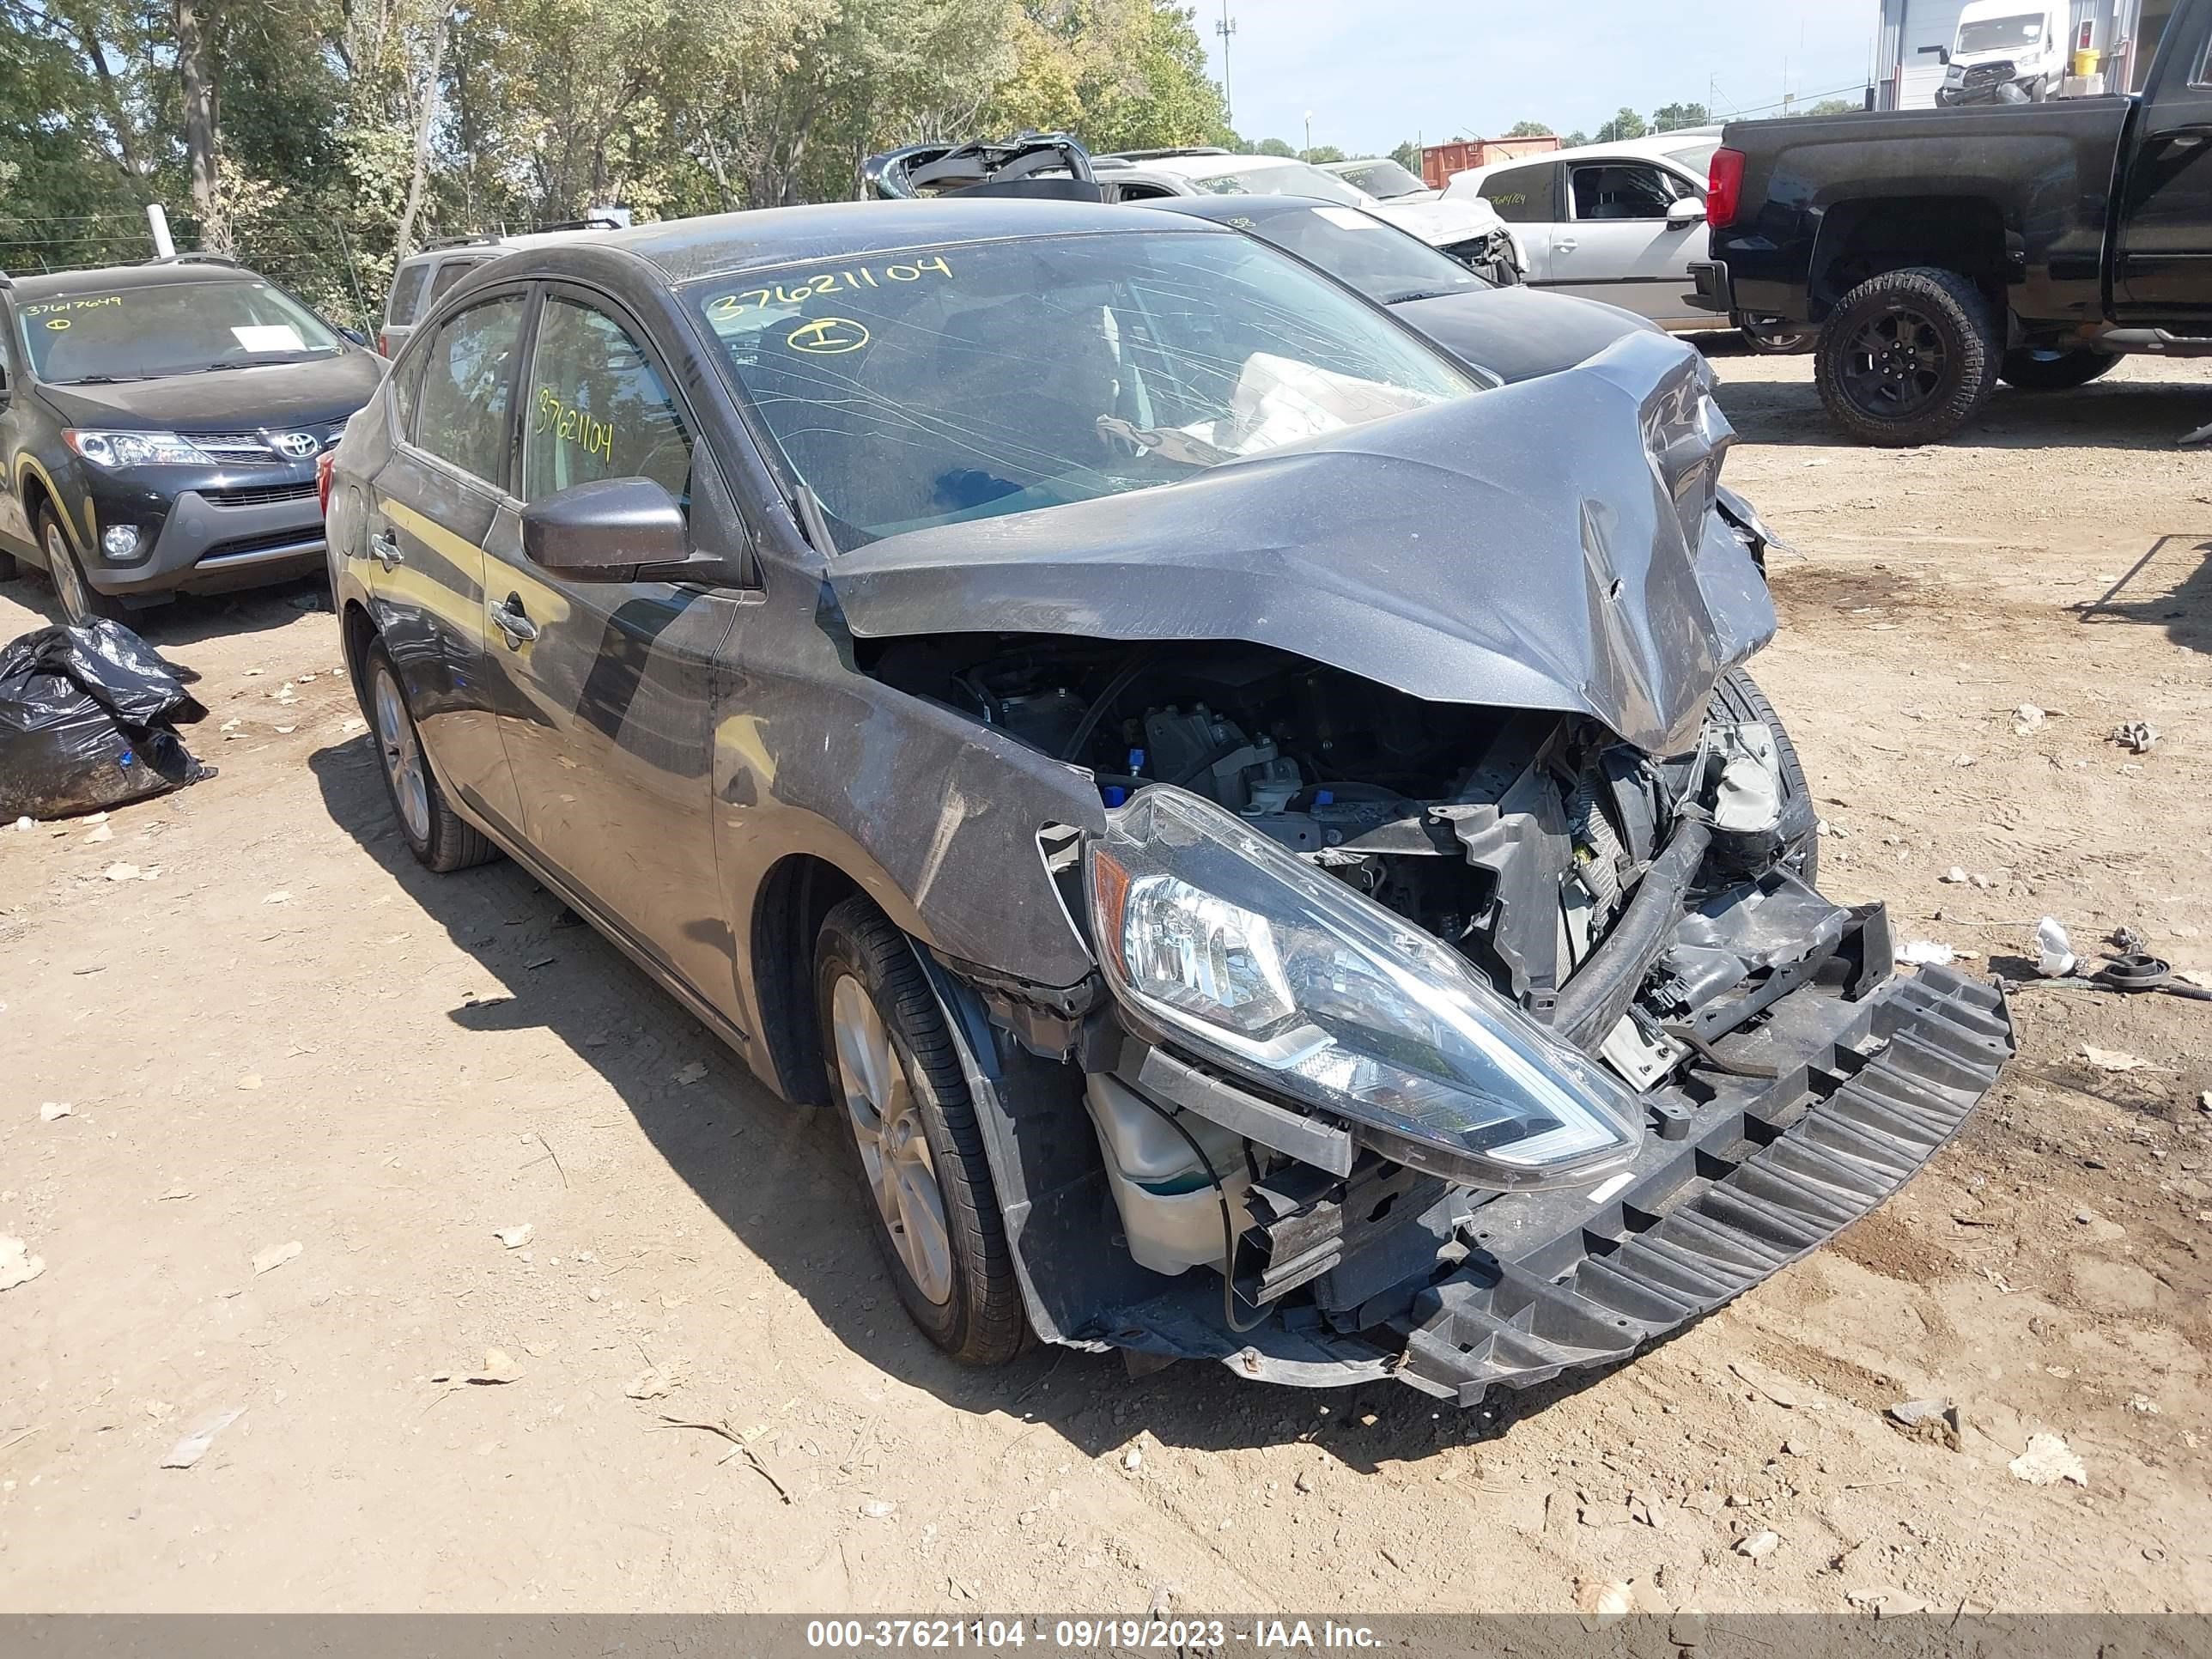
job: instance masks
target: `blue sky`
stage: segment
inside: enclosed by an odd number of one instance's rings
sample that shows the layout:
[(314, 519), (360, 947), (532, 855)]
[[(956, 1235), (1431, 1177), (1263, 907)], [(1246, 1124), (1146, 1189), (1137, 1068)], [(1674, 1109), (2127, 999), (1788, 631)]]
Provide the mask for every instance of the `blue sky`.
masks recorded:
[[(1231, 90), (1238, 132), (1303, 143), (1304, 112), (1313, 111), (1313, 143), (1385, 153), (1402, 138), (1498, 135), (1519, 118), (1540, 119), (1561, 132), (1593, 130), (1625, 104), (1645, 114), (1670, 101), (1709, 102), (1708, 85), (1717, 82), (1717, 112), (1773, 103), (1788, 89), (1806, 97), (1864, 85), (1878, 0), (1699, 0), (1694, 4), (1657, 4), (1650, 0), (1231, 0)], [(1218, 79), (1221, 0), (1191, 0)]]

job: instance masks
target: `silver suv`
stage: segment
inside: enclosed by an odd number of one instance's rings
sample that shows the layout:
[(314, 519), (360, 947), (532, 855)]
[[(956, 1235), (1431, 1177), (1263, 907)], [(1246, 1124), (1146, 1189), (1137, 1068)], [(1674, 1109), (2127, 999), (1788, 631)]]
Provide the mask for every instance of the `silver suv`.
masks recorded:
[(416, 325), (470, 270), (509, 251), (561, 243), (623, 228), (623, 222), (612, 217), (594, 217), (523, 234), (483, 234), (438, 240), (400, 261), (395, 269), (384, 322), (378, 334), (377, 349), (386, 359), (396, 356)]

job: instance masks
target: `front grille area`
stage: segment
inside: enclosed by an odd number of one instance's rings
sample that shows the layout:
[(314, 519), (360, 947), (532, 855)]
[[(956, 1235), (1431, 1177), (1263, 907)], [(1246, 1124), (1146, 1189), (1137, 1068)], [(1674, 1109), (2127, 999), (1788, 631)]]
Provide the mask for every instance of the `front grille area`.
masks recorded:
[(1962, 76), (1964, 88), (1970, 90), (1984, 90), (2014, 79), (2015, 66), (2011, 61), (2001, 61), (1970, 67)]
[(204, 500), (216, 505), (228, 507), (257, 505), (313, 498), (318, 491), (315, 481), (311, 480), (258, 486), (240, 486), (210, 489), (199, 491)]
[(259, 434), (252, 433), (182, 433), (179, 434), (220, 462), (252, 465), (276, 465), (281, 460)]

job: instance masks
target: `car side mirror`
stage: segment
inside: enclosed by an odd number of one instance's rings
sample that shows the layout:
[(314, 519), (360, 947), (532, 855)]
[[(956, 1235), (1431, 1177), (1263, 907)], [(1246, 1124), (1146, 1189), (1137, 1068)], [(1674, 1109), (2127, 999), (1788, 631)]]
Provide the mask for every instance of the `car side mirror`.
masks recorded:
[(594, 481), (576, 485), (525, 507), (520, 520), (524, 552), (530, 561), (552, 574), (583, 580), (627, 580), (641, 567), (685, 564), (690, 554), (684, 513), (660, 483), (639, 476)]
[(365, 331), (356, 328), (346, 327), (338, 331), (343, 337), (356, 346), (368, 348), (370, 344), (369, 337)]
[(1678, 199), (1670, 205), (1666, 216), (1670, 228), (1680, 228), (1704, 222), (1707, 216), (1705, 204), (1692, 197)]

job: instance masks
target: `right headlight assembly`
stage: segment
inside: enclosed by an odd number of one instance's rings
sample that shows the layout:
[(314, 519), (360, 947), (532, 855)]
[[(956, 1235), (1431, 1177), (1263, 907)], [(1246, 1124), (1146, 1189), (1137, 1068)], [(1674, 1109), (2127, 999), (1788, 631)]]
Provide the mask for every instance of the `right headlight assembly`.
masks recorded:
[(1158, 785), (1140, 791), (1086, 849), (1089, 900), (1101, 962), (1115, 994), (1177, 1044), (1201, 1059), (1345, 1121), (1358, 1139), (1389, 1158), (1474, 1187), (1499, 1189), (1571, 1186), (1632, 1160), (1642, 1142), (1642, 1111), (1635, 1097), (1591, 1060), (1554, 1038), (1483, 981), (1449, 947), (1255, 833), (1218, 806), (1182, 791)]

